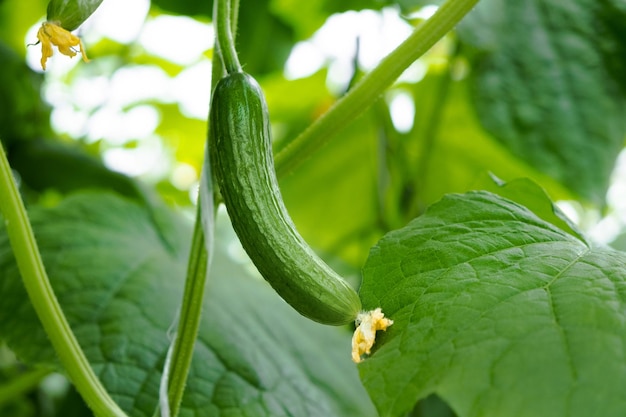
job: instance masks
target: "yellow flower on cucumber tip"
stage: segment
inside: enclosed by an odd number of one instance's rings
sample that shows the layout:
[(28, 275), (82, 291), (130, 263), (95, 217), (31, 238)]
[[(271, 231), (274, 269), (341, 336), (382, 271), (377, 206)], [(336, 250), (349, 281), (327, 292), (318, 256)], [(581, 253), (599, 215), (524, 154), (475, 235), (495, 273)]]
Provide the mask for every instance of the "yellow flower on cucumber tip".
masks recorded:
[(58, 25), (52, 22), (44, 22), (38, 32), (37, 37), (42, 46), (41, 66), (44, 71), (46, 68), (46, 60), (53, 55), (52, 45), (57, 46), (58, 50), (63, 54), (70, 57), (74, 57), (77, 53), (75, 47), (78, 47), (84, 61), (89, 62), (81, 40), (70, 32)]

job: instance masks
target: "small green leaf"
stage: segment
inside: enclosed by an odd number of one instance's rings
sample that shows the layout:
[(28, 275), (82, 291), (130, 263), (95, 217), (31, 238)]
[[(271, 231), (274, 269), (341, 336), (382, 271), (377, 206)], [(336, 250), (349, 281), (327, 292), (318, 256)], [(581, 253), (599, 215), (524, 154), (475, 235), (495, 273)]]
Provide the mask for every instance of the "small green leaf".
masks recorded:
[(99, 7), (103, 0), (49, 0), (47, 11), (47, 21), (56, 23), (65, 29), (71, 31), (77, 28)]
[(483, 0), (461, 25), (460, 38), (479, 51), (475, 56), (473, 78), (476, 105), (482, 124), (514, 153), (542, 171), (562, 182), (579, 195), (596, 203), (603, 202), (617, 154), (622, 147), (626, 128), (624, 113), (626, 98), (623, 77), (624, 58), (623, 25), (626, 14), (622, 0), (580, 0), (576, 1), (546, 0), (523, 1)]
[(549, 416), (554, 417), (621, 416), (626, 414), (626, 400), (621, 391), (626, 381), (626, 254), (608, 249), (591, 248), (570, 234), (542, 220), (520, 205), (487, 192), (474, 192), (446, 197), (404, 228), (387, 234), (373, 249), (365, 267), (361, 293), (364, 309), (380, 308), (395, 323), (384, 333), (380, 331), (376, 351), (360, 365), (361, 377), (382, 416), (400, 416), (409, 411), (418, 400), (436, 392), (460, 417), (497, 416)]

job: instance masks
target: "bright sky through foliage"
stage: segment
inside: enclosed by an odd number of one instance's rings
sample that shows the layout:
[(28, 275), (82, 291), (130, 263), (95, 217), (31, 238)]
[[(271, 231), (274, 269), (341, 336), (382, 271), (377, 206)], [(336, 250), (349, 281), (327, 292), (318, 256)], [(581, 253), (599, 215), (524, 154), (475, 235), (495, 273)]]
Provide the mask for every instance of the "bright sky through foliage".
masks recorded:
[[(214, 32), (211, 24), (187, 17), (166, 15), (148, 16), (149, 4), (148, 0), (107, 0), (79, 30), (88, 48), (105, 39), (123, 43), (136, 43), (147, 53), (186, 68), (174, 77), (169, 76), (162, 68), (147, 65), (119, 68), (109, 77), (91, 75), (75, 77), (69, 87), (63, 80), (79, 61), (55, 54), (50, 62), (47, 77), (46, 99), (54, 106), (52, 117), (54, 129), (74, 137), (84, 137), (89, 143), (102, 140), (112, 148), (137, 140), (133, 149), (110, 149), (104, 152), (104, 160), (110, 168), (132, 175), (154, 175), (150, 170), (152, 166), (168, 165), (169, 161), (157, 161), (164, 155), (151, 137), (159, 122), (158, 112), (148, 110), (151, 106), (145, 105), (132, 112), (127, 109), (138, 103), (153, 100), (164, 103), (177, 103), (182, 113), (188, 117), (204, 120), (208, 112), (208, 99), (210, 92), (210, 60), (205, 53), (213, 47)], [(396, 9), (389, 8), (379, 12), (368, 10), (333, 15), (321, 29), (309, 40), (296, 45), (286, 65), (285, 74), (292, 79), (308, 76), (327, 65), (329, 69), (328, 82), (331, 89), (343, 90), (349, 81), (354, 68), (350, 56), (357, 54), (357, 39), (359, 40), (358, 63), (363, 70), (370, 70), (411, 32), (411, 26), (400, 17)], [(410, 129), (414, 106), (409, 97), (396, 93), (391, 97), (394, 122), (400, 130)], [(41, 71), (39, 64), (40, 51), (37, 46), (28, 49), (28, 63), (34, 70)], [(27, 38), (33, 38), (40, 22), (28, 33)], [(180, 176), (176, 184), (181, 185)]]
[[(107, 0), (79, 30), (78, 34), (84, 39), (88, 54), (91, 47), (106, 39), (137, 48), (137, 53), (145, 53), (186, 68), (172, 76), (156, 65), (138, 65), (119, 68), (110, 77), (105, 75), (109, 69), (93, 68), (72, 78), (71, 85), (66, 82), (68, 75), (80, 62), (57, 53), (49, 60), (45, 98), (53, 107), (52, 124), (57, 132), (89, 142), (103, 141), (103, 160), (110, 168), (130, 175), (153, 179), (166, 175), (178, 189), (195, 189), (198, 179), (190, 168), (170, 157), (155, 131), (161, 120), (159, 112), (149, 101), (176, 104), (183, 116), (204, 121), (208, 113), (211, 65), (209, 52), (214, 42), (214, 31), (211, 24), (183, 16), (159, 15), (149, 16), (150, 1), (146, 0)], [(368, 10), (333, 15), (310, 39), (297, 43), (285, 65), (285, 76), (290, 79), (307, 77), (323, 68), (328, 67), (328, 87), (337, 94), (344, 91), (352, 76), (355, 57), (361, 71), (369, 71), (412, 32), (412, 26), (403, 19), (396, 8), (387, 8), (379, 12)], [(626, 177), (622, 156), (614, 175), (614, 182), (608, 193), (608, 201), (613, 210), (600, 222), (598, 213), (590, 213), (575, 203), (560, 202), (562, 208), (599, 242), (609, 242), (626, 222), (626, 205), (623, 201)], [(387, 96), (393, 124), (400, 133), (412, 129), (414, 112), (419, 111), (409, 94), (393, 88)], [(428, 64), (421, 60), (406, 70), (401, 79), (417, 82), (426, 74)], [(39, 46), (29, 46), (27, 60), (32, 70), (41, 71), (39, 62), (41, 51)], [(437, 6), (427, 6), (409, 18), (426, 19), (437, 10)], [(26, 43), (34, 42), (41, 20), (31, 28), (26, 37)]]
[(365, 70), (370, 70), (386, 55), (390, 52), (410, 34), (412, 29), (410, 25), (400, 17), (396, 9), (383, 9), (382, 13), (369, 10), (332, 15), (327, 21), (310, 39), (297, 44), (287, 62), (285, 71), (288, 78), (301, 78), (312, 74), (322, 68), (325, 64), (329, 64), (329, 77), (332, 84), (344, 84), (349, 81), (353, 71), (352, 57), (357, 53), (357, 39), (359, 40), (358, 55), (358, 64)]

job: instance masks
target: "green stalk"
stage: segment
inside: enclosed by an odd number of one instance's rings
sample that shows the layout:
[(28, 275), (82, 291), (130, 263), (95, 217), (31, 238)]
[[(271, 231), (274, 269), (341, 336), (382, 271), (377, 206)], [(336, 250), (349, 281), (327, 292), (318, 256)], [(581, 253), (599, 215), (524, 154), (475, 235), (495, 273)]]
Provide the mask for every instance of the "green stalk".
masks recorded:
[[(241, 72), (242, 69), (237, 56), (231, 23), (231, 0), (217, 0), (217, 14), (214, 20), (217, 27), (216, 32), (217, 42), (223, 62), (228, 73)], [(232, 17), (237, 17), (237, 11), (235, 10)], [(238, 2), (233, 5), (233, 10), (238, 4)]]
[(4, 216), (7, 232), (22, 279), (30, 300), (60, 360), (73, 384), (97, 417), (122, 417), (127, 416), (110, 397), (91, 367), (72, 331), (65, 317), (54, 293), (43, 264), (27, 214), (13, 177), (9, 164), (2, 146), (0, 146), (0, 211)]
[(450, 30), (477, 4), (478, 0), (447, 0), (431, 18), (419, 25), (411, 35), (391, 53), (381, 61), (379, 65), (360, 80), (353, 89), (335, 103), (331, 109), (301, 134), (279, 151), (275, 158), (276, 171), (279, 178), (287, 175), (325, 144), (337, 133), (364, 111), (416, 60), (425, 53)]
[[(179, 412), (192, 359), (194, 346), (196, 341), (201, 317), (202, 305), (210, 261), (214, 221), (220, 199), (219, 193), (213, 183), (213, 177), (206, 153), (205, 158), (202, 187), (206, 187), (206, 198), (202, 198), (201, 190), (191, 247), (188, 270), (181, 309), (178, 329), (174, 343), (174, 348), (171, 358), (171, 367), (164, 372), (170, 372), (163, 377), (169, 380), (168, 397), (170, 416), (176, 417)], [(234, 0), (230, 9), (227, 0), (218, 0), (214, 5), (214, 21), (218, 27), (218, 43), (221, 40), (219, 53), (215, 45), (212, 66), (212, 92), (219, 80), (223, 75), (224, 62), (228, 72), (242, 71), (234, 47), (233, 35), (236, 31), (239, 1)], [(230, 58), (223, 58), (224, 51), (230, 54)], [(220, 22), (224, 33), (219, 35)], [(203, 223), (209, 230), (203, 230)], [(209, 137), (208, 146), (211, 142)], [(223, 45), (225, 39), (227, 44)]]
[(205, 246), (204, 235), (201, 218), (201, 210), (211, 210), (211, 208), (204, 207), (199, 202), (193, 235), (187, 275), (180, 314), (179, 324), (174, 343), (169, 379), (168, 398), (171, 416), (174, 417), (178, 415), (193, 355), (194, 347), (199, 327), (205, 288), (208, 274), (209, 254)]

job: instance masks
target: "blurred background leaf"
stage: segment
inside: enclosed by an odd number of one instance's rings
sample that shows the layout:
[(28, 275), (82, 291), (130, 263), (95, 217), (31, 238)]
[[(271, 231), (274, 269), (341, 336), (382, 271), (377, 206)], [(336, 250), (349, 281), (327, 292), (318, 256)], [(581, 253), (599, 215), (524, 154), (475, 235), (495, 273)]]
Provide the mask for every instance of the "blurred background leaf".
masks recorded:
[(45, 16), (48, 0), (31, 0), (27, 1), (4, 1), (0, 2), (0, 39), (21, 56), (25, 56), (26, 44), (23, 39), (27, 29), (37, 21)]
[(41, 90), (44, 78), (27, 67), (22, 56), (6, 44), (0, 42), (0, 138), (6, 146), (21, 140), (28, 140), (46, 135), (50, 133), (49, 119), (50, 115), (50, 107), (41, 99)]
[(626, 131), (626, 95), (622, 72), (625, 62), (623, 30), (616, 29), (616, 21), (623, 22), (626, 15), (621, 1), (602, 1), (588, 0), (573, 2), (546, 0), (534, 2), (510, 2), (498, 0), (483, 0), (462, 26), (462, 39), (477, 50), (473, 58), (472, 95), (482, 124), (514, 154), (564, 184), (582, 198), (597, 204), (603, 204), (617, 153), (623, 148)]

